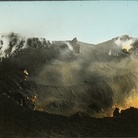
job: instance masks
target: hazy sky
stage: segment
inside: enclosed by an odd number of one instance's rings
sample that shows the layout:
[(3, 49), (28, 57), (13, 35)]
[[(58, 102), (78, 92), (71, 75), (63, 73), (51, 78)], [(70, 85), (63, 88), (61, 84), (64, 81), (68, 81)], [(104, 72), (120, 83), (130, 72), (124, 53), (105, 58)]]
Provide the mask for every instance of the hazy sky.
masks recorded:
[(81, 41), (92, 43), (99, 43), (120, 35), (127, 34), (133, 37), (138, 37), (138, 1), (73, 1), (63, 1), (57, 2), (53, 1), (45, 2), (35, 1), (33, 2), (0, 2), (0, 33), (5, 33), (13, 31), (13, 32), (22, 33), (23, 35), (45, 37), (51, 40), (68, 40), (72, 39), (76, 37)]

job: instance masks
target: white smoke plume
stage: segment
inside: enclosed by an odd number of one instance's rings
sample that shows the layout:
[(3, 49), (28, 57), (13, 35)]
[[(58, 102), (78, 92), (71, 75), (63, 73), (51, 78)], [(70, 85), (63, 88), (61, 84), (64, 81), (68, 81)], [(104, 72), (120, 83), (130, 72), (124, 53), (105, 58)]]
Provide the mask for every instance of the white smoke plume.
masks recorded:
[(16, 50), (24, 49), (26, 47), (26, 43), (24, 42), (26, 42), (25, 38), (22, 37), (17, 34), (13, 33), (9, 33), (11, 34), (1, 34), (0, 37), (0, 57), (1, 59), (4, 58), (8, 57), (13, 54)]
[(5, 57), (6, 56), (5, 52), (9, 47), (9, 38), (8, 38), (3, 35), (1, 36), (0, 37), (0, 49), (1, 47), (0, 52), (0, 57)]
[(133, 43), (134, 45), (135, 39), (134, 38), (130, 38), (127, 36), (128, 37), (124, 36), (120, 36), (122, 37), (119, 37), (116, 39), (114, 41), (115, 44), (121, 47), (121, 49), (126, 49), (128, 52), (132, 47), (133, 49)]
[(69, 50), (73, 51), (73, 46), (68, 42), (66, 42), (67, 46), (68, 46)]

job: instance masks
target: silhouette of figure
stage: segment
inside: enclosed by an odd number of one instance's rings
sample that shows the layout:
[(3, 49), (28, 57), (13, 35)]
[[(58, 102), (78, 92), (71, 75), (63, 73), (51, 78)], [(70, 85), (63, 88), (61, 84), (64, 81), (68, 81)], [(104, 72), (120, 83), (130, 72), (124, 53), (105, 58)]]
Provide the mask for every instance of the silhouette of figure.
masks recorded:
[(115, 108), (114, 113), (113, 111), (113, 116), (118, 116), (119, 114), (119, 108)]

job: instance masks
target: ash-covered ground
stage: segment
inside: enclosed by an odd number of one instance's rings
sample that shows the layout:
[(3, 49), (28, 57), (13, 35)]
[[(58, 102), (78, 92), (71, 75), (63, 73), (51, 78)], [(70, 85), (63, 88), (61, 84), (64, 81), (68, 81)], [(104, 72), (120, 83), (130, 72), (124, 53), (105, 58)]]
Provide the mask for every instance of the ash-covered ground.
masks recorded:
[[(134, 137), (138, 136), (138, 109), (138, 85), (137, 54), (138, 40), (130, 37), (126, 35), (118, 37), (103, 43), (95, 45), (78, 41), (77, 38), (67, 41), (49, 41), (44, 38), (39, 38), (35, 37), (31, 38), (26, 38), (14, 33), (0, 35), (0, 42), (0, 104), (1, 108), (0, 119), (0, 136), (3, 137), (92, 137), (97, 136), (104, 137), (113, 136), (122, 137), (129, 136)], [(116, 106), (120, 109), (120, 114), (112, 118)], [(131, 106), (136, 108), (130, 108)]]

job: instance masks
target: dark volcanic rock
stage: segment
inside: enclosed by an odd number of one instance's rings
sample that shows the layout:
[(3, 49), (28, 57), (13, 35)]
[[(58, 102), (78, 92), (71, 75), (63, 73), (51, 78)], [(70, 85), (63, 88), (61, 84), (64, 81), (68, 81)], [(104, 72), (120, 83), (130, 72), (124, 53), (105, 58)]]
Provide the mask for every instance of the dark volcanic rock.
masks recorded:
[(76, 115), (72, 117), (65, 117), (56, 115), (48, 114), (44, 112), (34, 111), (20, 106), (11, 99), (1, 95), (0, 98), (0, 106), (1, 110), (0, 119), (0, 137), (96, 137), (94, 136), (103, 137), (137, 137), (138, 135), (138, 117), (137, 119), (138, 113), (138, 109), (128, 109), (125, 111), (126, 113), (114, 118), (93, 118), (86, 116), (80, 116)]
[(124, 117), (132, 117), (133, 118), (138, 117), (138, 109), (137, 109), (133, 107), (128, 108), (130, 109), (122, 110), (120, 115)]
[[(121, 107), (122, 108), (128, 106), (128, 99), (135, 99), (138, 95), (137, 91), (138, 87), (137, 83), (138, 79), (137, 64), (137, 41), (133, 42), (133, 38), (127, 36), (119, 37), (97, 45), (87, 44), (79, 41), (75, 38), (71, 41), (55, 41), (51, 42), (43, 38), (27, 38), (21, 37), (17, 34), (12, 33), (8, 35), (4, 35), (0, 37), (0, 56), (1, 60), (0, 65), (0, 106), (1, 110), (0, 117), (0, 127), (1, 137), (51, 137), (82, 137), (105, 136), (138, 136), (137, 130), (138, 126), (137, 113), (137, 109), (129, 109), (120, 113), (117, 117), (109, 118), (113, 112), (113, 106)], [(105, 118), (93, 118), (91, 117), (107, 117)]]

